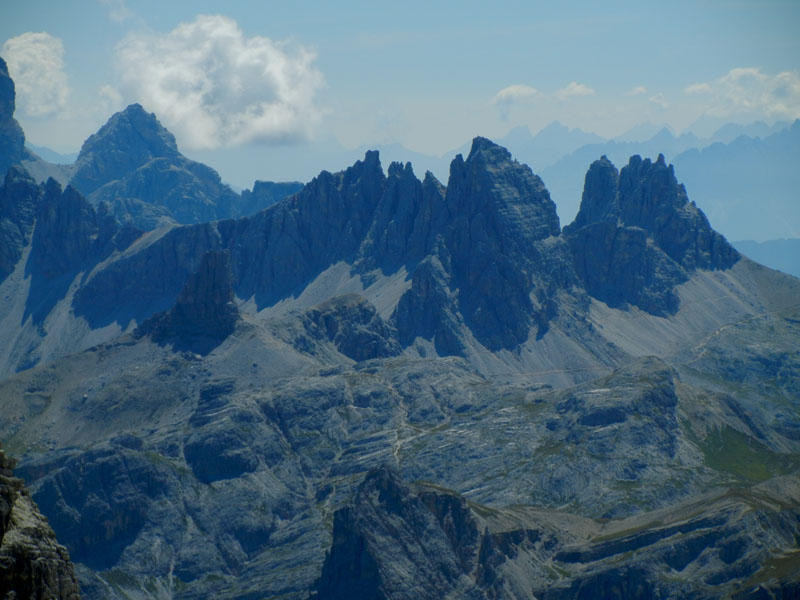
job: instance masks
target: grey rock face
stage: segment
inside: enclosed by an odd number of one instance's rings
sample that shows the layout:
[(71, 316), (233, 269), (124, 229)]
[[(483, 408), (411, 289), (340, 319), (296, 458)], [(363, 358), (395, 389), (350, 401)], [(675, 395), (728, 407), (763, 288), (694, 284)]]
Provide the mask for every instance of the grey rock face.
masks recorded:
[(384, 273), (392, 273), (402, 266), (413, 268), (431, 249), (432, 234), (440, 224), (444, 200), (444, 190), (432, 174), (426, 174), (425, 182), (420, 182), (414, 174), (411, 164), (391, 163), (385, 185), (374, 214), (373, 221), (360, 248), (359, 268), (364, 271), (379, 267)]
[(465, 321), (477, 338), (489, 349), (511, 348), (526, 340), (532, 324), (537, 320), (547, 321), (541, 307), (535, 307), (529, 299), (532, 291), (546, 294), (547, 286), (554, 282), (544, 264), (550, 259), (537, 252), (536, 243), (548, 237), (559, 235), (560, 229), (554, 204), (542, 182), (528, 167), (514, 162), (506, 150), (483, 138), (476, 138), (466, 162), (461, 162), (458, 157), (452, 163), (446, 201), (451, 224), (445, 241), (450, 251), (455, 285), (459, 291), (459, 305)]
[(720, 494), (671, 512), (603, 524), (567, 517), (556, 512), (527, 512), (523, 509), (495, 509), (469, 503), (457, 494), (430, 486), (405, 484), (388, 468), (369, 471), (351, 503), (335, 513), (333, 540), (312, 598), (328, 599), (361, 598), (399, 599), (404, 598), (584, 598), (611, 599), (688, 597), (726, 598), (749, 582), (748, 594), (760, 588), (786, 598), (800, 590), (797, 574), (784, 573), (773, 580), (757, 566), (770, 549), (777, 549), (798, 531), (797, 512), (763, 504), (758, 493)]
[(76, 170), (71, 183), (83, 193), (90, 194), (106, 183), (123, 179), (154, 158), (178, 159), (179, 155), (174, 136), (163, 128), (152, 113), (147, 113), (140, 104), (132, 104), (123, 111), (114, 114), (104, 126), (84, 142), (76, 162)]
[(30, 269), (49, 278), (73, 272), (91, 261), (100, 261), (116, 250), (126, 247), (139, 232), (127, 230), (123, 231), (102, 204), (96, 211), (75, 188), (69, 186), (62, 192), (59, 184), (52, 179), (47, 182), (36, 216), (36, 226), (33, 236)]
[(393, 315), (393, 322), (398, 326), (400, 342), (406, 346), (410, 345), (418, 336), (433, 341), (437, 352), (443, 356), (462, 356), (464, 352), (464, 345), (460, 335), (464, 320), (459, 313), (457, 295), (454, 289), (449, 252), (440, 241), (435, 252), (426, 257), (417, 267), (414, 273), (410, 290), (401, 297)]
[(11, 166), (19, 163), (26, 155), (24, 134), (19, 124), (13, 117), (15, 109), (15, 89), (13, 81), (10, 77), (4, 60), (0, 57), (0, 176), (5, 176), (6, 172)]
[(739, 255), (721, 235), (713, 230), (703, 212), (689, 201), (685, 189), (675, 178), (673, 167), (666, 164), (663, 155), (659, 155), (655, 163), (632, 156), (628, 165), (620, 172), (619, 195), (619, 218), (624, 225), (643, 227), (667, 255), (686, 269), (728, 269), (739, 259)]
[(436, 263), (445, 267), (448, 292), (437, 292), (438, 298), (454, 294), (464, 323), (479, 342), (491, 350), (513, 348), (526, 341), (532, 326), (542, 335), (555, 312), (551, 301), (556, 289), (571, 286), (574, 276), (566, 248), (558, 243), (544, 243), (545, 239), (558, 236), (560, 232), (555, 206), (541, 180), (526, 167), (512, 160), (508, 151), (483, 138), (476, 138), (466, 162), (459, 154), (453, 161), (445, 200), (440, 212), (431, 218), (434, 228), (429, 247), (439, 249), (419, 279), (415, 278), (407, 299), (402, 300), (395, 317), (399, 329), (405, 339), (421, 336), (427, 338), (435, 331), (451, 333), (440, 348), (444, 352), (459, 354), (463, 342), (453, 340), (452, 311), (440, 303), (432, 306), (424, 317), (407, 309), (428, 296), (431, 289), (444, 289), (445, 278), (436, 275), (437, 285), (431, 286), (431, 274), (442, 271), (438, 268), (430, 270)]
[(31, 498), (22, 480), (13, 476), (14, 463), (0, 449), (0, 596), (10, 599), (14, 598), (36, 600), (79, 600), (80, 596), (78, 585), (68, 551), (59, 544), (52, 529)]
[(235, 303), (232, 279), (230, 253), (211, 250), (204, 255), (197, 271), (187, 281), (174, 307), (164, 314), (155, 316), (137, 330), (137, 335), (150, 334), (157, 342), (171, 341), (182, 347), (201, 348), (205, 342), (215, 345), (232, 333), (240, 316)]
[(218, 228), (222, 246), (231, 248), (237, 293), (242, 298), (254, 297), (257, 307), (269, 306), (290, 294), (298, 294), (317, 275), (338, 261), (355, 261), (362, 240), (371, 222), (377, 201), (380, 197), (385, 183), (377, 152), (367, 152), (365, 158), (342, 172), (334, 174), (323, 172), (292, 197), (248, 219), (220, 222)]
[(42, 194), (42, 190), (30, 176), (22, 169), (18, 167), (11, 167), (6, 174), (3, 186), (0, 189), (0, 282), (10, 274), (22, 256), (23, 249), (29, 245), (39, 204)]
[(137, 103), (112, 116), (102, 128), (86, 140), (75, 164), (75, 171), (70, 183), (88, 197), (94, 203), (106, 202), (120, 221), (132, 223), (143, 230), (151, 229), (165, 222), (195, 223), (239, 215), (239, 196), (222, 183), (216, 171), (202, 164), (189, 160), (179, 152), (173, 135), (161, 125), (153, 114), (147, 112)]
[(401, 599), (446, 597), (448, 593), (459, 591), (462, 598), (479, 597), (467, 582), (465, 576), (473, 566), (479, 534), (476, 521), (469, 512), (463, 499), (451, 498), (430, 493), (427, 497), (413, 493), (407, 484), (401, 481), (396, 473), (386, 468), (378, 468), (369, 472), (359, 487), (352, 505), (336, 512), (334, 519), (333, 542), (313, 598), (325, 599), (348, 598), (384, 598)]
[(377, 313), (373, 305), (356, 295), (349, 295), (334, 298), (313, 309), (307, 311), (303, 317), (303, 323), (308, 334), (317, 339), (325, 338), (334, 344), (339, 352), (356, 361), (362, 361), (377, 358), (383, 358), (399, 354), (401, 349), (396, 339), (396, 334)]
[(592, 296), (614, 307), (623, 307), (629, 303), (655, 315), (663, 316), (677, 312), (680, 303), (674, 286), (687, 281), (688, 273), (665, 254), (652, 240), (644, 229), (637, 227), (621, 227), (616, 222), (600, 221), (583, 227), (576, 233), (566, 235), (575, 256), (574, 266), (586, 289)]
[(655, 163), (635, 155), (620, 173), (605, 156), (592, 164), (586, 176), (581, 208), (574, 222), (563, 230), (572, 250), (575, 269), (589, 294), (613, 306), (624, 306), (627, 302), (656, 315), (674, 314), (678, 308), (678, 299), (674, 287), (688, 279), (690, 274), (698, 269), (728, 269), (739, 259), (739, 254), (722, 236), (712, 229), (704, 215), (688, 198), (684, 187), (677, 182), (672, 166), (667, 166), (662, 154)]

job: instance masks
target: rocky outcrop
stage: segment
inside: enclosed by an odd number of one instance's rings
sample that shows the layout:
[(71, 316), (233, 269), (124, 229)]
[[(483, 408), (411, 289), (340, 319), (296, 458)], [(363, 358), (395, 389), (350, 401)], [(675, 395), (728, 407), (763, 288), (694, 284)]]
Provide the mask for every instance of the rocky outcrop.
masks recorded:
[(392, 273), (404, 266), (410, 270), (432, 250), (433, 236), (441, 229), (444, 204), (444, 188), (429, 171), (423, 182), (419, 182), (410, 163), (403, 164), (394, 162), (389, 167), (385, 186), (376, 206), (372, 223), (360, 247), (358, 269), (365, 272), (379, 267), (384, 273)]
[(23, 250), (29, 245), (42, 192), (41, 189), (25, 170), (19, 167), (11, 167), (6, 174), (4, 183), (0, 190), (0, 282), (11, 273), (22, 256)]
[(96, 210), (74, 187), (68, 186), (62, 193), (61, 186), (51, 178), (46, 184), (36, 215), (36, 224), (32, 240), (31, 257), (27, 267), (29, 271), (50, 279), (66, 274), (70, 274), (106, 258), (114, 251), (126, 248), (141, 233), (130, 226), (121, 227), (102, 203)]
[(764, 490), (720, 494), (657, 516), (602, 523), (565, 517), (556, 511), (527, 512), (523, 509), (496, 509), (470, 504), (457, 494), (425, 485), (408, 485), (386, 467), (369, 471), (351, 503), (335, 513), (332, 544), (311, 597), (321, 599), (366, 598), (387, 599), (460, 597), (479, 600), (494, 598), (596, 599), (611, 600), (682, 597), (727, 598), (739, 591), (738, 597), (792, 597), (800, 588), (798, 576), (785, 570), (779, 574), (758, 566), (774, 550), (797, 546), (793, 538), (800, 530), (797, 511), (780, 508), (784, 500)]
[(679, 301), (674, 287), (686, 281), (696, 269), (728, 269), (739, 259), (739, 254), (721, 235), (712, 229), (703, 213), (688, 199), (685, 189), (675, 178), (673, 167), (667, 164), (661, 154), (655, 163), (634, 155), (620, 173), (605, 156), (592, 164), (587, 174), (580, 210), (574, 222), (563, 229), (572, 251), (575, 270), (589, 294), (615, 307), (631, 304), (656, 315), (663, 316), (676, 313)]
[(166, 313), (157, 315), (142, 325), (137, 331), (137, 335), (149, 334), (158, 342), (170, 341), (182, 346), (201, 348), (207, 342), (215, 346), (233, 332), (240, 317), (235, 301), (233, 288), (230, 256), (229, 252), (209, 251), (203, 257), (198, 269), (187, 281), (175, 305)]
[(445, 200), (429, 209), (427, 248), (436, 249), (435, 255), (423, 261), (424, 269), (400, 303), (394, 317), (403, 339), (410, 340), (417, 336), (429, 339), (438, 330), (437, 347), (443, 353), (460, 354), (463, 344), (453, 326), (453, 311), (448, 304), (431, 304), (424, 312), (408, 310), (434, 291), (439, 299), (453, 295), (463, 323), (480, 343), (491, 350), (514, 348), (526, 341), (532, 329), (542, 336), (554, 314), (553, 297), (557, 289), (571, 287), (574, 277), (566, 247), (553, 239), (561, 233), (556, 210), (543, 183), (529, 168), (514, 161), (508, 151), (484, 138), (476, 138), (466, 162), (460, 155), (453, 160)]
[[(413, 274), (411, 288), (392, 319), (405, 345), (420, 337), (433, 341), (441, 353), (461, 354), (466, 330), (490, 350), (516, 347), (527, 340), (532, 329), (541, 337), (556, 313), (555, 294), (572, 288), (576, 281), (566, 243), (558, 239), (559, 230), (555, 207), (540, 179), (528, 168), (513, 161), (506, 150), (478, 137), (467, 160), (455, 159), (446, 198), (440, 183), (430, 174), (420, 183), (409, 165), (393, 164), (384, 176), (377, 152), (367, 152), (364, 159), (336, 175), (325, 171), (289, 199), (248, 218), (171, 231), (137, 257), (130, 257), (97, 274), (88, 284), (94, 307), (107, 293), (132, 297), (124, 288), (143, 278), (135, 275), (162, 261), (161, 256), (173, 257), (181, 264), (164, 264), (167, 270), (188, 273), (197, 253), (215, 248), (230, 249), (237, 296), (252, 299), (260, 310), (291, 295), (299, 295), (313, 279), (333, 265), (345, 261), (368, 284), (376, 269), (387, 275), (403, 268)], [(147, 291), (135, 283), (139, 304), (148, 304)], [(203, 238), (210, 244), (199, 249), (193, 245)], [(436, 304), (436, 298), (448, 298), (447, 306)], [(174, 277), (160, 276), (160, 281), (174, 281)], [(128, 272), (128, 282), (116, 272)]]
[(443, 356), (463, 356), (465, 351), (462, 335), (464, 324), (458, 309), (457, 289), (453, 283), (449, 253), (440, 238), (435, 251), (418, 264), (413, 276), (411, 288), (401, 297), (395, 310), (392, 319), (398, 329), (400, 343), (406, 346), (411, 345), (417, 337), (433, 341), (436, 352)]
[(355, 262), (362, 241), (372, 221), (377, 201), (381, 196), (386, 182), (377, 151), (368, 151), (363, 159), (344, 171), (334, 174), (324, 171), (292, 197), (248, 219), (224, 222), (218, 226), (223, 246), (231, 247), (238, 295), (245, 298), (254, 297), (259, 308), (271, 305), (290, 294), (300, 293), (315, 276), (339, 261)]
[(26, 156), (24, 132), (13, 116), (15, 109), (15, 88), (13, 80), (9, 76), (7, 65), (4, 60), (0, 57), (0, 177), (4, 177), (8, 169), (13, 165), (20, 163)]
[(564, 261), (558, 256), (560, 247), (544, 248), (537, 244), (546, 238), (559, 235), (560, 229), (555, 207), (542, 181), (526, 166), (513, 161), (508, 151), (484, 138), (476, 138), (466, 162), (457, 156), (452, 163), (446, 198), (449, 226), (444, 238), (451, 255), (454, 283), (458, 291), (460, 311), (467, 325), (479, 341), (491, 350), (514, 347), (527, 340), (531, 327), (538, 323), (542, 329), (549, 319), (547, 301), (552, 294), (548, 288), (571, 276), (563, 271)]
[(355, 294), (333, 298), (306, 312), (302, 318), (306, 332), (314, 339), (326, 339), (334, 344), (339, 352), (356, 361), (362, 361), (375, 358), (383, 358), (399, 354), (401, 349), (396, 339), (396, 334), (377, 313), (373, 305)]
[(106, 202), (119, 221), (132, 223), (143, 230), (151, 229), (166, 222), (195, 223), (234, 216), (238, 216), (239, 196), (222, 183), (216, 171), (202, 164), (189, 160), (179, 152), (173, 135), (163, 127), (152, 113), (148, 113), (137, 103), (112, 116), (100, 130), (88, 138), (81, 148), (70, 183), (84, 194), (95, 204)]
[[(334, 517), (333, 542), (312, 598), (325, 599), (351, 598), (402, 599), (442, 598), (454, 593), (463, 598), (480, 598), (466, 575), (474, 564), (479, 534), (476, 521), (470, 514), (463, 499), (456, 499), (454, 504), (441, 495), (430, 494), (425, 498), (416, 493), (391, 470), (384, 467), (370, 471), (359, 488), (352, 505), (337, 511)], [(437, 514), (438, 504), (443, 510)]]
[(677, 182), (672, 165), (667, 165), (662, 154), (654, 163), (647, 159), (643, 160), (638, 155), (632, 157), (626, 167), (620, 171), (618, 219), (626, 226), (640, 227), (646, 230), (658, 246), (673, 260), (689, 271), (700, 269), (725, 269), (730, 267), (739, 259), (739, 255), (720, 234), (713, 230), (704, 214), (694, 203), (689, 201), (685, 188)]
[(76, 600), (80, 598), (79, 588), (68, 552), (56, 539), (54, 532), (33, 501), (22, 480), (13, 476), (14, 462), (6, 457), (4, 452), (0, 449), (0, 597), (7, 599), (54, 600)]

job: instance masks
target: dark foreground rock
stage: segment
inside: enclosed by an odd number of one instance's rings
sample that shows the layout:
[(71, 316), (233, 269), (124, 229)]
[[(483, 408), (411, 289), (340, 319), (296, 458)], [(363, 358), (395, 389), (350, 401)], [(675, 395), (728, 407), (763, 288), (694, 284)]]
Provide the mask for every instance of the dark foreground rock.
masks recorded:
[(79, 588), (67, 549), (57, 543), (54, 532), (33, 501), (21, 480), (13, 476), (12, 471), (14, 464), (0, 449), (0, 597), (10, 600), (80, 600)]

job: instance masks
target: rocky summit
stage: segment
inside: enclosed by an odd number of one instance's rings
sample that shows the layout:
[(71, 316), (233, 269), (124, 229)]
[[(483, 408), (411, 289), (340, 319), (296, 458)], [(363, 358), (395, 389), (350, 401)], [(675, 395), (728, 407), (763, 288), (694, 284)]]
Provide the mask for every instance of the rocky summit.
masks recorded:
[(304, 186), (298, 182), (255, 182), (253, 189), (238, 193), (222, 182), (218, 173), (206, 165), (189, 159), (179, 152), (174, 136), (162, 126), (154, 114), (147, 112), (140, 104), (134, 104), (111, 116), (107, 123), (85, 141), (74, 164), (66, 165), (49, 163), (25, 147), (25, 136), (19, 124), (13, 117), (16, 101), (14, 82), (9, 76), (6, 64), (0, 57), (0, 177), (4, 177), (10, 167), (24, 168), (28, 175), (41, 184), (52, 178), (63, 187), (70, 185), (81, 192), (95, 208), (106, 203), (108, 211), (121, 223), (144, 231), (164, 226), (205, 222), (210, 220), (251, 215), (296, 192)]
[[(0, 195), (0, 435), (37, 503), (72, 558), (83, 596), (91, 599), (234, 598), (789, 598), (798, 594), (800, 519), (800, 281), (741, 257), (712, 227), (661, 155), (653, 161), (635, 156), (619, 171), (605, 156), (589, 166), (579, 216), (563, 229), (544, 181), (491, 140), (476, 137), (468, 154), (454, 157), (447, 185), (398, 161), (384, 169), (375, 150), (340, 172), (324, 171), (303, 187), (260, 185), (238, 198), (205, 168), (181, 156), (171, 135), (138, 105), (117, 114), (85, 144), (69, 185), (35, 178), (18, 164), (7, 171)], [(172, 217), (164, 228), (130, 217), (139, 210)], [(253, 214), (237, 214), (233, 203), (244, 198), (266, 205)], [(173, 222), (185, 207), (188, 224)]]

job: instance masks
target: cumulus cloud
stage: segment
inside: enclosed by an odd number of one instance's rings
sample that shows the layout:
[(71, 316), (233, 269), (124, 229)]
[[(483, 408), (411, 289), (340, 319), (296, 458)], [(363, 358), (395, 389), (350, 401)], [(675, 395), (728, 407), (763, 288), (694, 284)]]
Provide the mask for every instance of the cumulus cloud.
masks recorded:
[(511, 108), (516, 104), (530, 100), (541, 94), (536, 88), (521, 84), (515, 84), (506, 87), (497, 92), (491, 102), (496, 106), (499, 111), (501, 118), (505, 120), (508, 119)]
[(630, 96), (634, 96), (643, 95), (647, 93), (647, 91), (646, 87), (642, 86), (636, 86), (627, 92), (626, 95)]
[(167, 34), (130, 34), (116, 48), (116, 61), (121, 73), (122, 91), (126, 98), (140, 102), (174, 132), (182, 144), (197, 149), (239, 144), (251, 141), (293, 141), (307, 137), (319, 121), (320, 113), (315, 102), (315, 94), (324, 83), (323, 75), (314, 67), (315, 54), (306, 48), (260, 36), (246, 37), (233, 19), (219, 15), (200, 15), (194, 21), (180, 24)]
[(684, 89), (684, 93), (706, 103), (705, 112), (714, 116), (725, 117), (741, 114), (752, 116), (790, 118), (800, 118), (800, 73), (793, 71), (782, 72), (775, 75), (766, 74), (759, 68), (735, 68), (716, 80), (691, 84)]
[(63, 63), (64, 50), (62, 40), (44, 32), (27, 32), (6, 41), (2, 47), (2, 53), (7, 63), (10, 75), (14, 81), (16, 90), (16, 107), (23, 113), (29, 116), (39, 117), (60, 111), (66, 106), (69, 94), (69, 89)]
[(565, 87), (556, 92), (557, 97), (564, 99), (571, 97), (587, 96), (595, 93), (595, 91), (584, 84), (572, 81)]
[(494, 97), (492, 102), (495, 104), (507, 103), (536, 96), (539, 93), (537, 89), (530, 86), (519, 84), (515, 84), (502, 89)]

